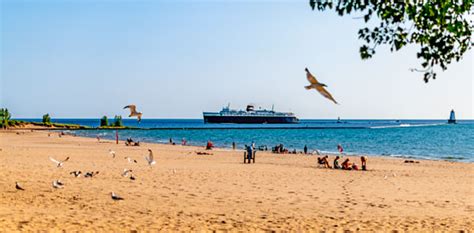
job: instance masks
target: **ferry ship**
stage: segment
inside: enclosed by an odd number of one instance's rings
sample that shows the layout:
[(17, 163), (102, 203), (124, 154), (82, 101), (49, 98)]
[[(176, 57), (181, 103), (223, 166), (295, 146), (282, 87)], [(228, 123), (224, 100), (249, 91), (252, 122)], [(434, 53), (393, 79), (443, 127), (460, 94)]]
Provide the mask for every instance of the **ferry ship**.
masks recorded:
[(225, 123), (248, 124), (294, 124), (299, 122), (299, 120), (293, 113), (289, 112), (275, 112), (272, 106), (272, 110), (261, 109), (255, 110), (253, 105), (247, 105), (246, 110), (234, 110), (230, 109), (230, 106), (225, 107), (219, 112), (203, 112), (204, 123)]

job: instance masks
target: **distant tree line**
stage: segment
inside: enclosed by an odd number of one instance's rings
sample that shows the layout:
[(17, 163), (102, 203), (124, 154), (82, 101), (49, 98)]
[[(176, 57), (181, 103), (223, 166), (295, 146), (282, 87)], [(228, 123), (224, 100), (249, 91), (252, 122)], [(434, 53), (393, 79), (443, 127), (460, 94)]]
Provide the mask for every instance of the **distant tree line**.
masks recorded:
[(109, 124), (109, 122), (107, 116), (103, 116), (100, 120), (100, 127), (104, 128), (107, 127), (123, 127), (122, 116), (117, 115), (114, 117), (114, 121)]

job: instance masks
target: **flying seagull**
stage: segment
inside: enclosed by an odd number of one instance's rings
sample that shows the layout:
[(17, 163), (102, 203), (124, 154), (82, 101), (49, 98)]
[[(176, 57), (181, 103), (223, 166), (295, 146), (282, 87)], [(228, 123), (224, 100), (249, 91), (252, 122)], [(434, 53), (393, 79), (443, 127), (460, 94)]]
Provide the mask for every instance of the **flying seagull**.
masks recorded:
[(125, 199), (117, 195), (113, 192), (111, 192), (111, 197), (112, 199), (117, 201), (119, 200), (123, 200)]
[(59, 189), (63, 188), (63, 184), (64, 185), (60, 180), (54, 180), (52, 183), (53, 188), (58, 189)]
[(148, 149), (149, 153), (150, 154), (146, 157), (145, 158), (150, 166), (155, 164), (156, 162), (154, 159), (153, 153), (151, 149)]
[(316, 78), (312, 75), (308, 69), (309, 68), (305, 68), (307, 79), (310, 83), (310, 85), (305, 87), (307, 90), (314, 89), (318, 91), (321, 95), (328, 99), (332, 101), (336, 104), (338, 104), (334, 98), (332, 96), (324, 87), (327, 87), (327, 85), (318, 82)]
[(75, 176), (77, 178), (78, 176), (79, 178), (82, 172), (80, 171), (74, 171), (70, 172), (70, 174)]
[(17, 182), (15, 182), (16, 186), (14, 187), (18, 190), (20, 190), (24, 191), (25, 189), (21, 187), (19, 183)]
[(109, 154), (112, 155), (112, 156), (114, 159), (116, 155), (115, 151), (114, 151), (110, 149), (109, 150)]
[(61, 161), (59, 161), (51, 157), (49, 157), (50, 160), (55, 163), (58, 168), (63, 166), (63, 163), (69, 160), (69, 157), (68, 157), (65, 159)]
[(140, 123), (142, 115), (142, 113), (141, 112), (137, 112), (136, 110), (136, 106), (134, 105), (128, 105), (123, 108), (124, 109), (130, 108), (128, 109), (130, 109), (130, 113), (129, 117), (133, 117), (136, 116), (138, 120), (139, 124)]

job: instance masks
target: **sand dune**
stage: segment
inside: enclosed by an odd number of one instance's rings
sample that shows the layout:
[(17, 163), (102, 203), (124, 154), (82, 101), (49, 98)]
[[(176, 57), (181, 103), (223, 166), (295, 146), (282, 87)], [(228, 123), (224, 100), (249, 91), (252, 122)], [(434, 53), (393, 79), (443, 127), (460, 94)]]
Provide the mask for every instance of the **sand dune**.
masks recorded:
[[(152, 144), (145, 144), (140, 147), (128, 147), (111, 142), (99, 143), (94, 139), (68, 136), (58, 137), (55, 133), (48, 137), (47, 132), (26, 132), (18, 134), (14, 131), (0, 131), (0, 231), (105, 231), (204, 231), (218, 230), (241, 231), (313, 231), (317, 230), (384, 231), (472, 231), (474, 219), (474, 164), (442, 161), (422, 161), (417, 164), (405, 164), (401, 159), (379, 158), (369, 157), (368, 165), (369, 171), (346, 171), (318, 168), (315, 164), (315, 157), (300, 155), (277, 155), (258, 152), (256, 164), (243, 164), (242, 151), (212, 150), (213, 155), (197, 155), (192, 153), (203, 148)], [(92, 178), (76, 178), (68, 173), (75, 170), (100, 172)], [(151, 167), (145, 161), (148, 147), (153, 150), (157, 164)], [(59, 169), (49, 160), (49, 156), (59, 159), (71, 158)], [(133, 170), (136, 181), (121, 176), (124, 168)], [(57, 178), (65, 183), (64, 189), (54, 189), (50, 183)], [(126, 200), (114, 202), (109, 195), (112, 190)], [(15, 181), (19, 181), (26, 191), (15, 190)], [(137, 160), (137, 164), (127, 162), (125, 155)], [(114, 160), (109, 153), (109, 149), (115, 150), (117, 156)]]

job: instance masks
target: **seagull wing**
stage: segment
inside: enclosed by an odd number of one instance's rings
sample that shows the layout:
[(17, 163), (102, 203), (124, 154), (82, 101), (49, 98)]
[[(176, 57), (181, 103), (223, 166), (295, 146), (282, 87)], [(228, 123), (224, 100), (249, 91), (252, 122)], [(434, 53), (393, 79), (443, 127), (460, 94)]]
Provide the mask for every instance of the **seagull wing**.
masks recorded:
[(322, 86), (317, 86), (316, 89), (319, 93), (328, 99), (332, 101), (336, 104), (338, 104), (337, 102), (327, 90)]
[(128, 105), (124, 107), (124, 109), (129, 108), (130, 110), (131, 115), (136, 113), (136, 106), (134, 105)]
[(67, 157), (67, 158), (60, 162), (63, 163), (69, 160), (70, 157)]
[(57, 164), (60, 164), (60, 162), (51, 157), (48, 158), (53, 162)]
[(307, 80), (312, 84), (319, 84), (319, 83), (315, 77), (308, 71), (310, 70), (306, 70)]

